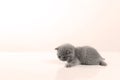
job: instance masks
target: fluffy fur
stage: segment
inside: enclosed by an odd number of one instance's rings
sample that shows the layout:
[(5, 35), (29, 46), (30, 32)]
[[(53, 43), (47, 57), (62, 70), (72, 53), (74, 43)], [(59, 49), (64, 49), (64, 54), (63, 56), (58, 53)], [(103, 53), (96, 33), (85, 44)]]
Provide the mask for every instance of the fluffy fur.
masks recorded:
[(74, 45), (68, 44), (64, 44), (54, 49), (58, 50), (57, 51), (57, 54), (58, 58), (62, 61), (67, 61), (66, 67), (70, 67), (74, 66), (78, 64), (87, 65), (99, 65), (104, 66), (108, 65), (104, 62), (104, 58), (102, 58), (98, 52), (97, 51), (97, 50), (89, 46), (77, 47), (72, 46)]

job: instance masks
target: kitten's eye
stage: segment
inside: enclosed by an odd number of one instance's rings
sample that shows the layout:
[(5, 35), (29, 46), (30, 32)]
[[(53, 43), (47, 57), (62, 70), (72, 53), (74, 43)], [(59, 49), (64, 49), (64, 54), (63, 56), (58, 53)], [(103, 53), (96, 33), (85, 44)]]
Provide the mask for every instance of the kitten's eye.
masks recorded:
[(67, 49), (66, 54), (69, 54), (72, 53), (68, 50)]

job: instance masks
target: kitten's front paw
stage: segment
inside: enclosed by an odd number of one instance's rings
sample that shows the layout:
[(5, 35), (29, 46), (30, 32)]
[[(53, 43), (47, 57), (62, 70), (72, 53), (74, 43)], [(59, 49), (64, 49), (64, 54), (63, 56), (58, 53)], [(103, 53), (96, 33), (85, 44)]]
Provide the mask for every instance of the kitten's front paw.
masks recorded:
[(65, 67), (69, 68), (73, 66), (71, 64), (67, 64), (66, 63)]

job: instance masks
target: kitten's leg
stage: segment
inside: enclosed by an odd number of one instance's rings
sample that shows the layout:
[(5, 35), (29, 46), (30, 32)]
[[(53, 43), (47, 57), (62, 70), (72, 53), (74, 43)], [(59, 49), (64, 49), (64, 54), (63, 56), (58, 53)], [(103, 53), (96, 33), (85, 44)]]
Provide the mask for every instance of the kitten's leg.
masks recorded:
[(68, 60), (66, 65), (64, 66), (68, 67), (66, 68), (74, 66), (78, 64), (79, 64), (79, 60), (76, 58), (72, 59), (70, 59)]

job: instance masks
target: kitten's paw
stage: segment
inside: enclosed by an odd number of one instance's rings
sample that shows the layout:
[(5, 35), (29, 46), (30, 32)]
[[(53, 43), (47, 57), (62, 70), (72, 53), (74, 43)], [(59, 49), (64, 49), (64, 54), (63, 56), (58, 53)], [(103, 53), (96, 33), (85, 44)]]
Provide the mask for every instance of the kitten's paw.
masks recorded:
[(65, 67), (68, 68), (72, 67), (72, 65), (70, 64), (66, 64)]

